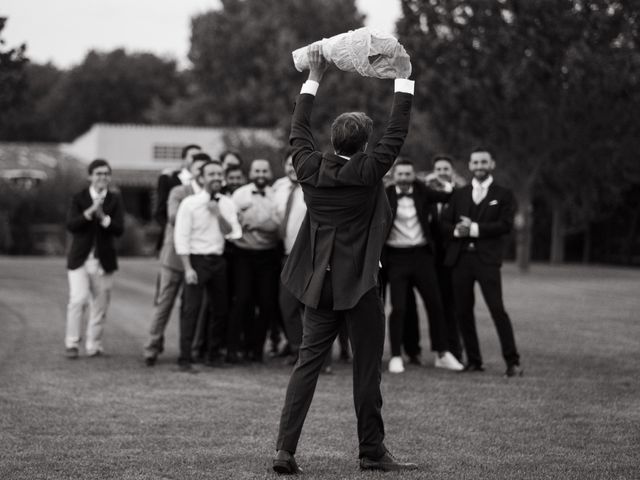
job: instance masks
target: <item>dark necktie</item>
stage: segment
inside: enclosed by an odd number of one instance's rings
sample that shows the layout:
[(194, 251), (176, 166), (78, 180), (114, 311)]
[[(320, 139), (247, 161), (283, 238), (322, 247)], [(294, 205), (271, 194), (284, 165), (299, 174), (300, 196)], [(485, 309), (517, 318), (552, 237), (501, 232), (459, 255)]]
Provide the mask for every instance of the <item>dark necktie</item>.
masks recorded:
[(292, 182), (289, 193), (287, 199), (283, 221), (280, 227), (280, 234), (282, 239), (284, 239), (286, 235), (286, 230), (291, 211), (294, 198), (294, 194), (295, 190), (299, 187), (299, 184), (295, 182)]
[(413, 193), (402, 193), (402, 192), (398, 194), (398, 199), (405, 197), (408, 198), (413, 198)]

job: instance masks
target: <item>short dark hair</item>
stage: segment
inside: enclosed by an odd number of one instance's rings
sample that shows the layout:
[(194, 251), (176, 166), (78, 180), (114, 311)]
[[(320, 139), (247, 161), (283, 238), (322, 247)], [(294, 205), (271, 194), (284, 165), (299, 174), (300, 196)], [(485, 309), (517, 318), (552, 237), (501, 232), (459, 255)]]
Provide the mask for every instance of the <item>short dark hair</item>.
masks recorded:
[(490, 153), (489, 154), (493, 160), (495, 158), (490, 148), (487, 147), (483, 145), (480, 145), (473, 148), (472, 149), (470, 154), (482, 152)]
[(88, 166), (88, 174), (91, 175), (95, 169), (101, 167), (106, 166), (109, 170), (110, 174), (112, 171), (111, 167), (109, 164), (106, 160), (98, 158), (98, 159), (93, 160)]
[(235, 150), (229, 149), (228, 149), (219, 154), (219, 160), (222, 164), (223, 163), (226, 156), (228, 155), (232, 155), (236, 157), (239, 161), (241, 166), (242, 165), (244, 164), (243, 160), (239, 152)]
[(395, 167), (404, 165), (406, 166), (410, 166), (414, 168), (414, 163), (410, 160), (406, 158), (402, 157), (398, 157), (395, 162), (393, 166), (395, 169)]
[(436, 168), (435, 167), (436, 162), (440, 161), (444, 161), (448, 162), (453, 168), (453, 160), (449, 155), (443, 154), (437, 154), (433, 156), (432, 161), (432, 168)]
[(187, 157), (188, 151), (192, 149), (196, 149), (201, 150), (201, 148), (199, 145), (195, 144), (190, 144), (183, 147), (181, 153), (181, 158), (184, 159)]
[(239, 165), (232, 165), (228, 167), (227, 167), (225, 171), (225, 176), (226, 176), (231, 172), (236, 171), (240, 171), (244, 176), (244, 172), (241, 166)]
[[(205, 168), (209, 165), (213, 164), (222, 167), (222, 165), (220, 161), (212, 159), (207, 155), (208, 159), (202, 164), (199, 170), (199, 174), (201, 177), (204, 173)], [(194, 157), (194, 162), (196, 159), (194, 155)]]
[(365, 146), (373, 130), (373, 122), (367, 115), (362, 112), (348, 112), (340, 115), (333, 122), (331, 128), (331, 141), (334, 149), (337, 154), (350, 156), (362, 150)]
[(212, 161), (211, 157), (206, 153), (204, 152), (201, 152), (194, 154), (192, 158), (192, 161)]

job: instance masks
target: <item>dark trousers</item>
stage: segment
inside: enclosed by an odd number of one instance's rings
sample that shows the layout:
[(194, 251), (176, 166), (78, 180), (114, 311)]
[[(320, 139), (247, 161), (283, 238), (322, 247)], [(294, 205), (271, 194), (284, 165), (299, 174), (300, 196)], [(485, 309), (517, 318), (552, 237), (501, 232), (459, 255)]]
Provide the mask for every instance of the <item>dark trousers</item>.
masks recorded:
[(377, 286), (367, 292), (352, 309), (339, 311), (332, 310), (332, 296), (331, 274), (327, 273), (323, 286), (320, 303), (318, 309), (306, 307), (303, 319), (303, 337), (298, 360), (291, 375), (282, 412), (276, 449), (295, 453), (303, 425), (313, 397), (319, 374), (342, 324), (346, 322), (353, 353), (353, 387), (360, 455), (375, 459), (381, 457), (385, 451), (383, 443), (384, 429), (381, 413), (382, 399), (380, 387), (385, 328), (384, 310)]
[[(261, 360), (268, 327), (279, 317), (278, 299), (280, 264), (280, 256), (278, 250), (250, 250), (238, 248), (234, 252), (233, 270), (235, 301), (227, 336), (228, 350), (234, 353), (238, 351), (243, 333), (244, 333), (245, 348), (250, 355)], [(259, 315), (255, 314), (256, 302), (259, 309)]]
[(444, 328), (444, 311), (435, 270), (434, 259), (429, 246), (410, 248), (387, 248), (388, 271), (387, 271), (390, 287), (392, 310), (389, 323), (391, 350), (392, 356), (400, 356), (407, 308), (407, 296), (414, 285), (424, 301), (428, 316), (429, 330), (432, 351), (440, 352), (447, 350)]
[(184, 364), (192, 362), (192, 346), (198, 321), (198, 317), (204, 295), (206, 295), (210, 306), (213, 313), (209, 317), (205, 331), (208, 340), (209, 348), (208, 354), (210, 358), (216, 354), (219, 346), (215, 340), (220, 338), (220, 332), (224, 330), (228, 317), (227, 268), (225, 259), (218, 255), (190, 255), (191, 266), (197, 272), (198, 284), (184, 284), (184, 301), (183, 314), (180, 320), (180, 351), (178, 363)]
[(409, 288), (407, 292), (406, 306), (403, 332), (402, 345), (406, 354), (411, 357), (419, 356), (421, 352), (420, 340), (421, 336), (420, 331), (419, 316), (417, 311), (417, 307), (415, 295), (413, 288)]
[(447, 350), (455, 356), (460, 361), (462, 361), (462, 346), (460, 338), (460, 333), (457, 320), (455, 314), (455, 307), (451, 268), (443, 265), (436, 261), (435, 268), (442, 300), (444, 315), (444, 327), (446, 339)]
[(465, 348), (468, 363), (482, 366), (482, 360), (476, 328), (474, 313), (474, 283), (478, 282), (496, 328), (502, 349), (502, 353), (507, 365), (519, 365), (519, 360), (512, 325), (503, 303), (500, 266), (487, 264), (481, 261), (477, 253), (463, 252), (452, 271), (452, 276), (455, 299), (455, 312)]
[(302, 340), (302, 321), (304, 310), (304, 305), (285, 287), (281, 283), (279, 294), (279, 304), (288, 344), (292, 354), (297, 354), (299, 350)]

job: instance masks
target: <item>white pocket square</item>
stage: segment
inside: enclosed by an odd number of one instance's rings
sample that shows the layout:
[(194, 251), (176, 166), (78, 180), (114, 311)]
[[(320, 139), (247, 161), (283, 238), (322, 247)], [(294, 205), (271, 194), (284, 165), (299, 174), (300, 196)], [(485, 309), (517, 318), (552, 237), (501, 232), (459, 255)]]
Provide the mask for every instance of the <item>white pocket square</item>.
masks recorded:
[(498, 203), (498, 200), (493, 200), (489, 202), (489, 204), (490, 206), (495, 205), (499, 204)]

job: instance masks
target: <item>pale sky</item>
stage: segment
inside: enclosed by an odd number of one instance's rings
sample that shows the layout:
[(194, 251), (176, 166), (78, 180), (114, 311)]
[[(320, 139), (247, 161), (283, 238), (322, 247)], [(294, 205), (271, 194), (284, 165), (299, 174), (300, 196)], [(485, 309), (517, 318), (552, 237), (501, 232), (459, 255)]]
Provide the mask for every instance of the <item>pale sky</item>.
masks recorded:
[[(121, 47), (131, 51), (146, 51), (176, 59), (181, 66), (187, 65), (190, 31), (190, 19), (193, 15), (218, 7), (219, 0), (10, 0), (3, 0), (0, 4), (0, 17), (9, 17), (1, 36), (5, 41), (5, 48), (27, 43), (27, 56), (38, 64), (50, 61), (59, 67), (64, 68), (80, 63), (89, 49), (94, 49), (106, 51)], [(400, 14), (400, 0), (356, 0), (358, 7), (367, 17), (366, 25), (384, 32), (394, 33), (395, 23)]]

